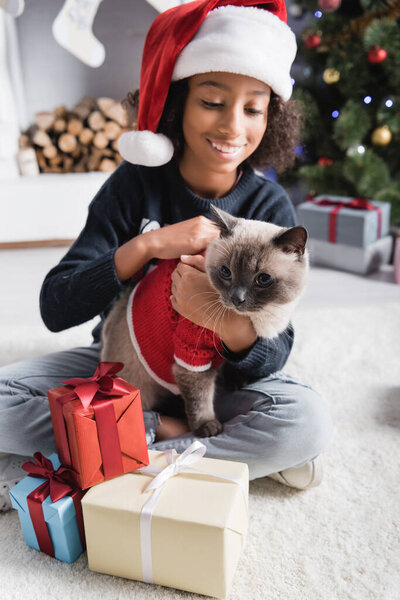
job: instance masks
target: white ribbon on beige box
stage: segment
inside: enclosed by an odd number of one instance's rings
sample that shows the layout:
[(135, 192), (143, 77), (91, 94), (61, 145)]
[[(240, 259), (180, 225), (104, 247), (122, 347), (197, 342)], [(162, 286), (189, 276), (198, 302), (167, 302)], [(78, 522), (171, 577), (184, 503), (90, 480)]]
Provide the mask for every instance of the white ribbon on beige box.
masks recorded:
[(141, 473), (155, 477), (144, 490), (144, 492), (154, 490), (153, 493), (144, 505), (141, 512), (140, 521), (140, 529), (142, 561), (143, 581), (147, 583), (154, 583), (153, 576), (151, 538), (151, 521), (154, 508), (161, 493), (163, 488), (169, 479), (174, 476), (185, 470), (193, 470), (204, 475), (227, 480), (240, 485), (245, 497), (246, 506), (248, 509), (248, 493), (247, 489), (239, 478), (232, 477), (210, 473), (194, 468), (191, 465), (200, 460), (204, 455), (206, 451), (206, 446), (198, 441), (194, 441), (174, 462), (173, 453), (173, 449), (166, 450), (164, 453), (169, 464), (164, 468), (151, 465), (137, 469), (132, 473)]

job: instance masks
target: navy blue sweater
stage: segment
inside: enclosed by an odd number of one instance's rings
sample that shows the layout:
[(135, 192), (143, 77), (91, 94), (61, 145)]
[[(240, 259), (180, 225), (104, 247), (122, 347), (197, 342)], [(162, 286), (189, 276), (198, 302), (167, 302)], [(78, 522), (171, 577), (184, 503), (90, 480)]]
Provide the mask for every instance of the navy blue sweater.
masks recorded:
[[(42, 286), (40, 296), (40, 308), (43, 321), (51, 331), (59, 331), (81, 324), (100, 314), (100, 321), (92, 333), (95, 341), (99, 340), (103, 321), (123, 289), (133, 282), (120, 282), (115, 271), (114, 254), (117, 248), (135, 236), (152, 228), (175, 223), (201, 215), (210, 217), (209, 202), (235, 216), (271, 222), (281, 226), (290, 227), (296, 224), (295, 212), (289, 199), (282, 187), (256, 174), (250, 166), (245, 166), (241, 178), (231, 192), (218, 199), (205, 199), (194, 194), (186, 185), (180, 174), (176, 163), (173, 159), (169, 164), (158, 167), (145, 167), (123, 162), (103, 185), (90, 204), (86, 223), (81, 233), (63, 258), (47, 275)], [(293, 330), (291, 326), (275, 340), (258, 338), (252, 347), (241, 353), (233, 353), (225, 349), (226, 360), (223, 366), (222, 376), (225, 381), (239, 386), (246, 382), (267, 376), (283, 367), (289, 355), (293, 342)]]

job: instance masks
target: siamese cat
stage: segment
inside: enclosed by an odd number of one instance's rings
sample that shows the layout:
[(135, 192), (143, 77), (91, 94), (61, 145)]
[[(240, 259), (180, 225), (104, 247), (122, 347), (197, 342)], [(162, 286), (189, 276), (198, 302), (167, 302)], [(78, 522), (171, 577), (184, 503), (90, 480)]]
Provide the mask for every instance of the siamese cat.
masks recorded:
[[(176, 312), (171, 306), (171, 275), (180, 259), (158, 261), (156, 266), (152, 265), (143, 279), (131, 290), (116, 302), (105, 321), (102, 332), (101, 361), (123, 361), (124, 367), (120, 375), (140, 390), (143, 410), (154, 409), (172, 393), (182, 397), (189, 426), (197, 437), (215, 436), (222, 431), (222, 426), (216, 418), (213, 405), (216, 370), (223, 360), (221, 340), (210, 330), (196, 325)], [(287, 328), (294, 308), (304, 290), (307, 278), (309, 262), (306, 248), (307, 232), (303, 226), (286, 228), (265, 222), (235, 217), (211, 205), (212, 218), (220, 230), (220, 235), (208, 244), (205, 255), (206, 273), (219, 298), (210, 302), (205, 294), (205, 309), (212, 316), (220, 318), (227, 309), (249, 317), (258, 337), (274, 338)]]

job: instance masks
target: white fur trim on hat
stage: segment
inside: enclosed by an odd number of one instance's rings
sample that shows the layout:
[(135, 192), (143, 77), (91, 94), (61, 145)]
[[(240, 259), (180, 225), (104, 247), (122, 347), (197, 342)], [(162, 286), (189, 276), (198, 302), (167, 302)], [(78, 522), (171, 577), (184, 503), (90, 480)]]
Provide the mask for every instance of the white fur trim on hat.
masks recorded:
[(291, 97), (292, 85), (290, 70), (297, 48), (295, 35), (284, 21), (267, 10), (255, 7), (228, 5), (215, 9), (209, 13), (191, 41), (183, 48), (176, 61), (171, 81), (180, 80), (196, 74), (217, 71), (241, 74), (256, 78), (270, 86), (285, 102)]
[(159, 166), (168, 163), (171, 159), (174, 153), (174, 148), (171, 140), (163, 134), (157, 133), (157, 134), (147, 130), (142, 131), (135, 131), (122, 134), (118, 140), (118, 148), (119, 152), (124, 159), (134, 164), (138, 164), (146, 166)]

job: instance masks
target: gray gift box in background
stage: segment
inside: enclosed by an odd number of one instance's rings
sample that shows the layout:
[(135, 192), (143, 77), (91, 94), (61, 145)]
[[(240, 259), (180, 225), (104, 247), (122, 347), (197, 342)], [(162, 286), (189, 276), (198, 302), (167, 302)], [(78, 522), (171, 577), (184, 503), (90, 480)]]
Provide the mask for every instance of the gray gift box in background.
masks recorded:
[[(365, 247), (378, 239), (378, 211), (347, 208), (343, 207), (338, 212), (336, 218), (336, 243), (345, 244), (356, 247)], [(310, 238), (329, 242), (329, 226), (330, 214), (335, 206), (320, 206), (311, 201), (302, 203), (296, 206), (299, 223), (307, 229)], [(390, 224), (390, 202), (368, 201), (381, 210), (381, 229), (380, 238), (388, 235)], [(336, 202), (350, 203), (354, 198), (325, 195), (321, 195), (314, 198), (315, 202), (325, 199)]]
[(366, 274), (379, 269), (381, 265), (388, 264), (390, 260), (393, 243), (393, 239), (390, 235), (376, 241), (364, 248), (332, 243), (315, 239), (309, 238), (307, 242), (307, 246), (310, 256), (310, 260), (311, 264), (319, 265), (360, 274)]

